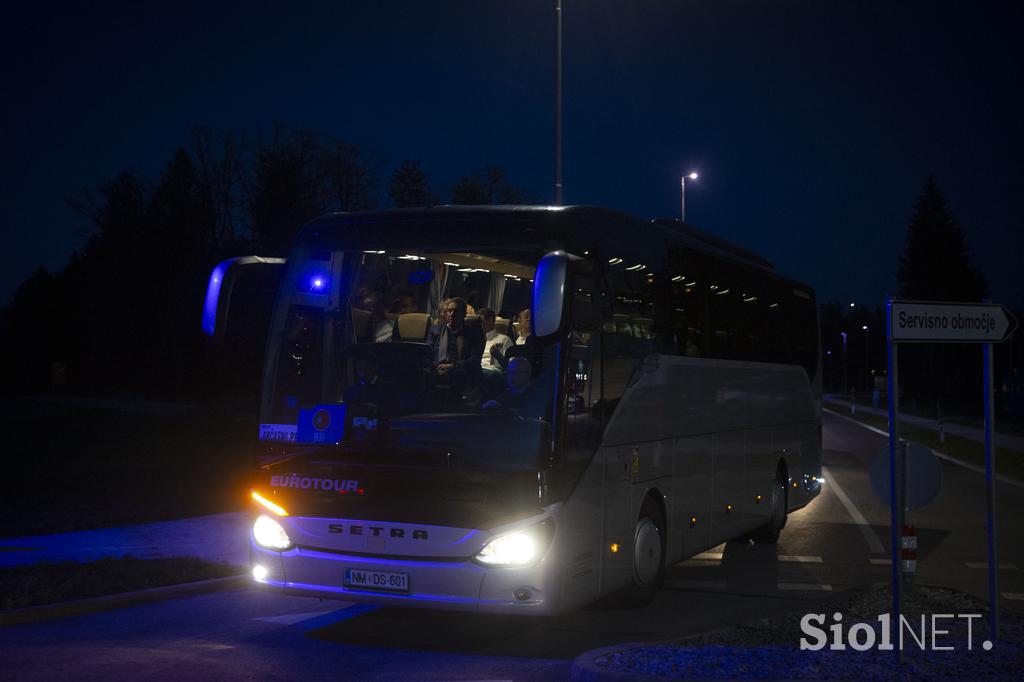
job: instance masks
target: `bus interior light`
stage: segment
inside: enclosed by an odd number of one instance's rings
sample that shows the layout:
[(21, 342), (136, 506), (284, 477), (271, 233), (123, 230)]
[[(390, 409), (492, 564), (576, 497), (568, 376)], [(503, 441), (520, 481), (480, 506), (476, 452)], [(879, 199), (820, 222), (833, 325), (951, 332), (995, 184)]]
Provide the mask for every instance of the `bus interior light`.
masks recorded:
[(617, 543), (612, 543), (609, 545), (609, 549), (611, 553), (618, 553), (621, 546)]
[(624, 259), (616, 257), (615, 257), (608, 259), (608, 263), (611, 265), (617, 265), (622, 263)]
[(265, 581), (268, 576), (269, 572), (265, 566), (258, 564), (254, 564), (252, 568), (252, 573), (253, 579), (259, 582)]

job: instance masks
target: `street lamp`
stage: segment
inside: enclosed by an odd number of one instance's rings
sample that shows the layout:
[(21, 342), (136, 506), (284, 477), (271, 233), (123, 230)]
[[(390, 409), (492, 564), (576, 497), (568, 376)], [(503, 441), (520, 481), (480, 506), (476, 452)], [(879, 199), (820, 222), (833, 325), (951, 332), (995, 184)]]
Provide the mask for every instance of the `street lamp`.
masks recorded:
[(861, 327), (865, 334), (865, 367), (867, 383), (865, 385), (869, 391), (872, 389), (871, 380), (869, 350), (869, 326), (865, 324)]
[(691, 180), (695, 180), (699, 177), (696, 172), (692, 172), (681, 177), (681, 221), (685, 222), (685, 181), (688, 177)]
[(847, 332), (844, 331), (839, 334), (842, 338), (843, 356), (843, 392), (845, 396), (848, 392), (848, 374), (847, 351)]

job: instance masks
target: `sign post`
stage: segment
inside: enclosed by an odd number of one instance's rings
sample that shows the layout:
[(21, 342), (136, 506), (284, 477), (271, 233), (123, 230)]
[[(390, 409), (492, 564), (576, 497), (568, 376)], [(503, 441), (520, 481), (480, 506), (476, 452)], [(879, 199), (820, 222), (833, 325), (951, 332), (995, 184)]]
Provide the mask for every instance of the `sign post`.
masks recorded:
[[(904, 502), (898, 499), (897, 492), (900, 488), (896, 480), (897, 466), (897, 454), (901, 449), (899, 445), (899, 436), (898, 407), (899, 399), (897, 374), (898, 364), (898, 349), (893, 332), (893, 307), (896, 302), (890, 299), (888, 303), (887, 329), (888, 347), (888, 395), (889, 451), (890, 515), (890, 534), (892, 585), (892, 622), (901, 624), (901, 583), (900, 568), (901, 548), (900, 531), (902, 527), (900, 512)], [(896, 646), (897, 662), (902, 659), (901, 647)]]
[(999, 615), (998, 599), (997, 550), (995, 527), (995, 469), (993, 440), (994, 420), (992, 345), (1007, 340), (1017, 327), (1017, 320), (1004, 306), (987, 302), (980, 304), (945, 302), (904, 301), (889, 299), (888, 306), (890, 461), (892, 516), (894, 622), (899, 622), (900, 590), (897, 564), (896, 459), (898, 448), (898, 417), (897, 344), (902, 343), (983, 343), (984, 410), (985, 414), (986, 508), (988, 543), (988, 573), (990, 608), (990, 631), (993, 639), (998, 637)]

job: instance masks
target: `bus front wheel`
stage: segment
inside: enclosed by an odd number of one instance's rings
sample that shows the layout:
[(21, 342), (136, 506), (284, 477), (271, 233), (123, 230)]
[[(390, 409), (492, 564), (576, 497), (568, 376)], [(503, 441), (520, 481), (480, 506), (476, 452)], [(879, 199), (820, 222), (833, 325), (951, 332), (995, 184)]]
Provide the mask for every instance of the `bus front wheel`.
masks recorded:
[(632, 592), (637, 601), (646, 603), (652, 599), (663, 582), (665, 573), (665, 523), (660, 509), (654, 501), (649, 498), (644, 502), (636, 524), (634, 536)]

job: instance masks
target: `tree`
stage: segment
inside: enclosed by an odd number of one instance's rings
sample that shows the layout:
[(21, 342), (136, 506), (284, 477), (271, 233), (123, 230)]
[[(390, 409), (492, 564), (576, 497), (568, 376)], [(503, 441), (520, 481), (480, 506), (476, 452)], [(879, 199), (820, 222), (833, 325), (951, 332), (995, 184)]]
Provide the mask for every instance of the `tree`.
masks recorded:
[(275, 123), (270, 143), (257, 146), (247, 185), (248, 199), (247, 203), (253, 236), (265, 252), (285, 254), (298, 231), (304, 223), (328, 211), (354, 211), (375, 208), (377, 201), (378, 173), (382, 164), (380, 160), (356, 146), (314, 129), (302, 128), (291, 130), (280, 123)]
[(189, 150), (195, 169), (197, 185), (196, 191), (204, 205), (204, 210), (212, 219), (212, 229), (209, 235), (211, 242), (208, 246), (211, 252), (223, 257), (250, 234), (244, 198), (244, 166), (242, 152), (244, 141), (240, 135), (234, 132), (216, 133), (207, 127), (197, 126), (191, 130)]
[(275, 123), (270, 142), (257, 147), (253, 167), (248, 180), (248, 207), (253, 235), (264, 251), (274, 254), (283, 254), (287, 252), (296, 234), (303, 224), (326, 211), (327, 201), (327, 189), (320, 162), (318, 133), (308, 130), (289, 131), (282, 123)]
[(933, 178), (929, 177), (916, 203), (914, 214), (908, 229), (904, 249), (899, 261), (898, 278), (900, 298), (919, 300), (978, 301), (986, 296), (987, 288), (984, 277), (973, 267), (962, 228), (957, 221)]
[(457, 182), (452, 191), (452, 204), (484, 205), (489, 204), (521, 204), (530, 203), (527, 193), (509, 182), (503, 169), (499, 167), (492, 166), (481, 170), (475, 170), (470, 175), (464, 176)]
[[(898, 290), (901, 298), (912, 300), (958, 301), (978, 301), (987, 295), (987, 286), (983, 275), (973, 266), (963, 231), (934, 179), (929, 176), (917, 200), (898, 267)], [(931, 344), (915, 347), (908, 343), (901, 352), (900, 363), (901, 384), (907, 391), (912, 409), (919, 400), (922, 408), (937, 410), (940, 402), (944, 409), (955, 408), (976, 410), (981, 387), (980, 364), (975, 347)]]
[(425, 173), (420, 169), (419, 161), (403, 160), (402, 164), (393, 174), (388, 190), (388, 194), (394, 206), (398, 208), (419, 207), (431, 206), (438, 202), (428, 186)]
[(357, 146), (338, 139), (324, 139), (321, 160), (323, 177), (326, 182), (326, 194), (329, 210), (346, 211), (358, 211), (376, 208), (377, 204), (378, 175), (382, 164), (380, 159)]

